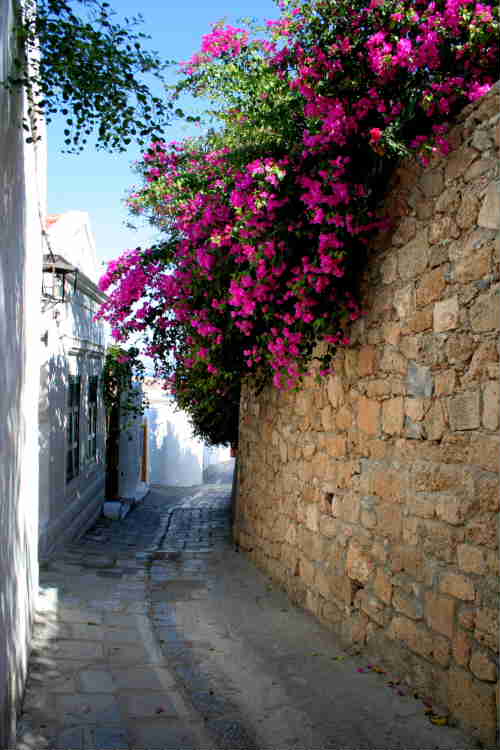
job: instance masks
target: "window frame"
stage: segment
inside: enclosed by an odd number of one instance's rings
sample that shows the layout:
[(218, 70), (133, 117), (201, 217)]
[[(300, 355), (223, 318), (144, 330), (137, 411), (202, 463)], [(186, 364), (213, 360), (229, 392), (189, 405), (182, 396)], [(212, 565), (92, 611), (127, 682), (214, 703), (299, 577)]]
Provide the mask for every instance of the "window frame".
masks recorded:
[(82, 378), (80, 374), (68, 376), (68, 389), (66, 411), (66, 483), (70, 482), (80, 475), (81, 468), (80, 453), (80, 421), (81, 399), (81, 390)]
[(99, 380), (99, 375), (89, 375), (87, 386), (87, 425), (86, 448), (86, 459), (88, 463), (97, 463), (97, 437), (99, 433), (99, 400), (98, 396)]

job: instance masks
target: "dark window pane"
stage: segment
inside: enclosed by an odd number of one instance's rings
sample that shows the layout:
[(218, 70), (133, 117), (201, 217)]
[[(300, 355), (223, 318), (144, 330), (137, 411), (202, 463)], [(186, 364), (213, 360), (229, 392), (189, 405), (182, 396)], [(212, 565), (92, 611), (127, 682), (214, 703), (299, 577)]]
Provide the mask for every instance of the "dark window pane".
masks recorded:
[(87, 450), (87, 460), (96, 460), (96, 443), (97, 421), (98, 389), (98, 384), (99, 380), (98, 376), (90, 376), (88, 382), (88, 411), (87, 415), (88, 425)]
[(67, 481), (71, 480), (73, 477), (73, 469), (72, 456), (72, 452), (70, 449), (67, 453), (67, 460), (66, 473)]
[(97, 376), (96, 376), (91, 376), (89, 379), (88, 389), (89, 391), (89, 404), (93, 404), (97, 403), (98, 378)]
[(66, 469), (67, 481), (73, 479), (79, 472), (79, 418), (80, 408), (81, 380), (80, 376), (76, 376), (70, 375), (68, 381), (67, 442), (67, 467)]

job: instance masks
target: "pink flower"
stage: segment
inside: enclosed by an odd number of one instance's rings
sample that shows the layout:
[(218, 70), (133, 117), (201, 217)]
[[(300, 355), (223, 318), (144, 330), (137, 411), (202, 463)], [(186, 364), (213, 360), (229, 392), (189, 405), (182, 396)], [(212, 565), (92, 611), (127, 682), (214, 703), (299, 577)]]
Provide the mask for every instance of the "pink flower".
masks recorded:
[[(219, 72), (232, 90), (219, 101), (222, 114), (234, 145), (211, 150), (207, 140), (201, 148), (195, 141), (151, 143), (142, 163), (143, 185), (130, 194), (129, 205), (167, 233), (165, 247), (128, 251), (108, 265), (99, 285), (109, 296), (96, 317), (108, 321), (118, 342), (141, 333), (145, 347), (167, 379), (174, 372), (172, 384), (182, 396), (189, 391), (188, 380), (203, 371), (216, 398), (236, 379), (231, 358), (248, 375), (261, 367), (283, 392), (297, 387), (308, 368), (307, 357), (318, 340), (324, 340), (330, 351), (349, 344), (349, 324), (364, 314), (349, 292), (347, 269), (354, 266), (359, 243), (366, 244), (389, 222), (372, 211), (373, 184), (358, 158), (368, 144), (377, 155), (393, 157), (399, 141), (412, 131), (410, 147), (422, 162), (438, 151), (449, 152), (448, 125), (465, 99), (474, 100), (487, 93), (493, 83), (498, 46), (491, 28), (498, 11), (482, 0), (431, 0), (417, 4), (402, 0), (392, 14), (384, 0), (367, 0), (366, 7), (353, 11), (338, 34), (318, 36), (305, 7), (292, 10), (287, 0), (279, 19), (268, 24), (268, 39), (251, 40), (248, 30), (217, 22), (203, 39), (200, 52), (184, 65), (184, 85), (217, 93)], [(241, 76), (228, 74), (230, 70), (248, 71), (250, 58), (264, 69), (281, 93), (289, 87), (290, 124), (283, 131), (275, 115), (267, 119), (278, 100), (258, 87), (250, 92), (238, 89)], [(259, 133), (272, 127), (288, 156), (278, 158)], [(406, 92), (415, 92), (416, 120), (422, 127), (415, 132), (411, 127), (412, 103)], [(313, 372), (325, 377), (332, 372), (327, 358)], [(320, 12), (331, 13), (334, 28), (336, 5), (328, 2)], [(251, 137), (255, 146), (251, 160), (243, 158)], [(214, 365), (228, 357), (228, 368)]]
[(470, 101), (475, 101), (483, 96), (490, 91), (492, 87), (492, 83), (483, 84), (481, 86), (479, 82), (475, 82), (470, 85), (467, 96)]
[(374, 128), (370, 129), (370, 138), (371, 142), (376, 143), (382, 138), (383, 132), (380, 128)]

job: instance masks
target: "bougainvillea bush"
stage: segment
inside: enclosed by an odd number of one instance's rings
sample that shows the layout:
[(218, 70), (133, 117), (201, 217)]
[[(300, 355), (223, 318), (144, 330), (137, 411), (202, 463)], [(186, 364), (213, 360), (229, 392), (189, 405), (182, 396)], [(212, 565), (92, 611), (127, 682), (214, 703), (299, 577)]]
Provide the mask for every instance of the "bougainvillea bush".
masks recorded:
[(279, 389), (295, 389), (310, 370), (318, 342), (324, 342), (316, 374), (328, 375), (336, 347), (349, 344), (348, 323), (361, 315), (355, 283), (375, 233), (387, 224), (377, 211), (390, 170), (400, 157), (413, 154), (426, 163), (435, 151), (448, 152), (448, 124), (459, 109), (486, 93), (498, 77), (498, 8), (471, 0), (351, 0), (294, 0), (280, 3), (280, 16), (261, 29), (217, 24), (203, 39), (200, 53), (181, 65), (181, 79), (173, 98), (188, 91), (210, 103), (206, 136), (181, 142), (153, 142), (140, 165), (144, 183), (130, 197), (131, 210), (148, 218), (161, 231), (161, 240), (154, 248), (130, 250), (110, 264), (100, 286), (110, 294), (100, 313), (110, 322), (118, 342), (139, 333), (159, 372), (192, 418), (198, 434), (211, 442), (236, 442), (237, 416), (241, 378), (250, 377), (258, 388), (270, 380)]

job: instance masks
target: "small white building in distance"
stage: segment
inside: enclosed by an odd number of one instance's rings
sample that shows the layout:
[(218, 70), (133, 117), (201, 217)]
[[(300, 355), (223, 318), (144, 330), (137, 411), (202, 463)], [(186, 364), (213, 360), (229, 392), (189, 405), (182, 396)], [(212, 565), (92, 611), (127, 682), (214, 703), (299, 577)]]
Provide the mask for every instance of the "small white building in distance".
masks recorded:
[(56, 215), (49, 215), (47, 219), (47, 245), (44, 256), (41, 308), (41, 331), (42, 351), (39, 411), (39, 551), (41, 559), (49, 558), (56, 548), (84, 532), (100, 513), (104, 498), (105, 476), (105, 416), (102, 398), (101, 381), (105, 350), (103, 323), (94, 321), (94, 316), (105, 297), (97, 286), (99, 271), (88, 215), (78, 210)]
[(161, 381), (154, 378), (145, 378), (144, 389), (150, 405), (146, 413), (149, 434), (148, 447), (150, 482), (158, 484), (184, 486), (194, 486), (221, 476), (231, 474), (234, 467), (234, 460), (231, 459), (229, 447), (207, 445), (193, 435), (193, 431), (187, 414), (177, 408), (174, 398), (164, 391)]
[(190, 486), (201, 484), (203, 480), (203, 459), (204, 443), (194, 436), (186, 413), (177, 409), (175, 401), (162, 387), (161, 381), (154, 378), (146, 378), (143, 387), (149, 403), (146, 414), (148, 429), (149, 474), (151, 483), (167, 485)]

